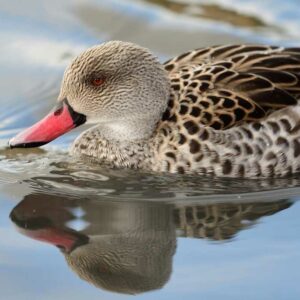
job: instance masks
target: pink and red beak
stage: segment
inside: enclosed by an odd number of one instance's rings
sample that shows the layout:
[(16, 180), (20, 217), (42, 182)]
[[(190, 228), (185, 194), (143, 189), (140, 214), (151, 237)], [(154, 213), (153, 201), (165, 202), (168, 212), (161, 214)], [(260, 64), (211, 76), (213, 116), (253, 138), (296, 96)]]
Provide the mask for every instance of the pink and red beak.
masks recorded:
[(78, 247), (87, 244), (89, 240), (88, 236), (78, 233), (75, 231), (68, 229), (57, 228), (53, 227), (54, 228), (48, 227), (50, 228), (46, 228), (36, 229), (32, 230), (27, 228), (18, 228), (18, 231), (23, 234), (30, 238), (43, 242), (48, 243), (59, 248), (63, 252), (69, 254)]
[(86, 122), (86, 118), (85, 115), (75, 112), (69, 104), (67, 99), (64, 99), (46, 116), (41, 120), (29, 128), (20, 133), (9, 141), (9, 146), (12, 148), (21, 148), (38, 147), (48, 143), (60, 136), (76, 127), (77, 127)]
[[(69, 228), (62, 227), (56, 227), (47, 217), (25, 218), (22, 214), (22, 201), (19, 205), (14, 208), (10, 215), (10, 219), (14, 222), (17, 227), (19, 232), (26, 236), (39, 241), (48, 243), (59, 248), (63, 252), (69, 254), (78, 247), (89, 243), (89, 237), (86, 235)], [(18, 209), (20, 209), (20, 214), (18, 214)]]

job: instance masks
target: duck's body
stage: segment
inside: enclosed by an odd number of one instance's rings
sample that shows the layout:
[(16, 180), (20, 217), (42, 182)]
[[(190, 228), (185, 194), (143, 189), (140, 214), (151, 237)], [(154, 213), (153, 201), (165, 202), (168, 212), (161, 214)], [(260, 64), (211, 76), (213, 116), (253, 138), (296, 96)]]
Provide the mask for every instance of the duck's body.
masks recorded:
[[(71, 150), (73, 154), (92, 157), (100, 163), (107, 163), (116, 167), (126, 167), (161, 172), (211, 174), (219, 176), (253, 177), (264, 176), (283, 176), (300, 171), (300, 107), (298, 103), (300, 96), (300, 48), (291, 48), (287, 49), (274, 47), (233, 45), (199, 49), (181, 55), (162, 65), (145, 49), (129, 43), (111, 42), (88, 50), (76, 59), (66, 71), (61, 93), (60, 99), (68, 99), (69, 104), (76, 112), (97, 120), (98, 124), (79, 136), (74, 143)], [(96, 58), (100, 66), (107, 63), (107, 57), (117, 56), (110, 59), (110, 69), (116, 68), (122, 74), (110, 79), (111, 75), (101, 69), (101, 73), (105, 74), (105, 83), (100, 90), (93, 90), (90, 94), (98, 92), (103, 95), (94, 101), (86, 91), (86, 97), (90, 97), (90, 102), (82, 102), (81, 97), (88, 88), (73, 74), (81, 72), (80, 77), (86, 78), (90, 72), (100, 73), (94, 70)]]
[(162, 124), (151, 139), (131, 141), (109, 141), (101, 137), (101, 132), (94, 128), (83, 133), (72, 145), (71, 153), (75, 155), (92, 157), (100, 163), (107, 164), (113, 167), (132, 168), (158, 172), (210, 174), (220, 176), (243, 177), (264, 177), (289, 175), (300, 171), (300, 106), (296, 108), (288, 108), (273, 114), (264, 121), (243, 125), (222, 131), (208, 127), (198, 128), (197, 132), (191, 136), (187, 132), (184, 127), (170, 126), (166, 123)]

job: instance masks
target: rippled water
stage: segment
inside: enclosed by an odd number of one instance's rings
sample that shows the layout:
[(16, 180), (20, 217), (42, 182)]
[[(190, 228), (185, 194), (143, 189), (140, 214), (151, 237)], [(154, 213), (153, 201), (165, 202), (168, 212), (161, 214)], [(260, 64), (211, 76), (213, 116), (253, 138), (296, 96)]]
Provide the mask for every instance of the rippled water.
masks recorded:
[(286, 45), (300, 45), (300, 13), (298, 0), (279, 1), (237, 0), (147, 0), (96, 0), (8, 1), (0, 0), (0, 104), (0, 244), (0, 299), (109, 299), (132, 298), (132, 294), (138, 294), (138, 299), (276, 299), (300, 299), (298, 279), (300, 274), (300, 178), (260, 180), (235, 180), (172, 175), (166, 176), (108, 169), (87, 162), (77, 161), (68, 155), (68, 146), (81, 129), (66, 135), (41, 149), (7, 150), (7, 139), (23, 128), (35, 122), (51, 108), (58, 94), (60, 82), (64, 69), (72, 57), (88, 47), (108, 39), (118, 39), (132, 41), (148, 47), (163, 60), (186, 50), (207, 45), (227, 43), (258, 42)]

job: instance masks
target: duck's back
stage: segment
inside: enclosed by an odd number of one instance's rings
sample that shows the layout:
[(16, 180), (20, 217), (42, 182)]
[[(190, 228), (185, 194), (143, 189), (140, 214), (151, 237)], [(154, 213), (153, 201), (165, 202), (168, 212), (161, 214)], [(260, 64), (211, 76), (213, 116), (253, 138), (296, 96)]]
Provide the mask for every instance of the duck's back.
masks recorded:
[(180, 172), (194, 172), (202, 174), (214, 174), (220, 176), (256, 177), (261, 176), (282, 176), (300, 171), (300, 109), (298, 105), (294, 108), (300, 98), (300, 48), (285, 48), (250, 45), (229, 45), (195, 50), (179, 56), (165, 63), (165, 68), (169, 73), (171, 84), (171, 91), (169, 103), (156, 132), (155, 164), (152, 169), (159, 171)]
[(285, 48), (257, 45), (229, 45), (204, 48), (185, 53), (165, 63), (165, 68), (169, 73), (171, 81), (171, 94), (168, 108), (162, 119), (179, 123), (191, 122), (186, 125), (196, 123), (212, 127), (216, 129), (225, 129), (239, 124), (244, 121), (255, 121), (263, 118), (271, 112), (289, 105), (295, 105), (300, 97), (300, 48)]

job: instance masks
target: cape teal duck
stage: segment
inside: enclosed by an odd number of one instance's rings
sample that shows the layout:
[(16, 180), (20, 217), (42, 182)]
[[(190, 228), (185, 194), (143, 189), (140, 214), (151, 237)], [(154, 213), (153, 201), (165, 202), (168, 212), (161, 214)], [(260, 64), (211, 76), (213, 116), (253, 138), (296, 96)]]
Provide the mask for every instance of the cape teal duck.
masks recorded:
[(256, 177), (285, 176), (300, 171), (300, 107), (298, 103), (300, 96), (300, 48), (288, 48), (258, 45), (231, 45), (202, 48), (187, 52), (162, 64), (158, 60), (149, 50), (131, 43), (116, 41), (112, 41), (88, 49), (77, 57), (65, 71), (57, 106), (53, 111), (38, 123), (18, 135), (9, 142), (11, 147), (31, 147), (43, 145), (75, 127), (87, 122), (97, 124), (78, 136), (71, 148), (71, 153), (83, 157), (91, 157), (101, 163), (117, 167), (124, 167), (159, 172), (210, 174), (220, 176), (243, 177)]

